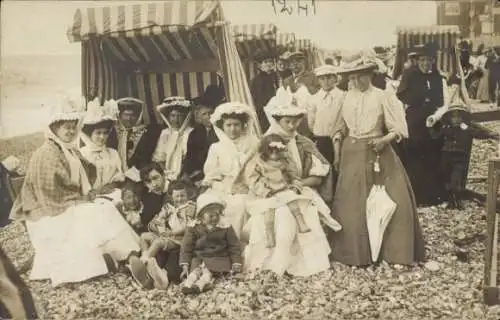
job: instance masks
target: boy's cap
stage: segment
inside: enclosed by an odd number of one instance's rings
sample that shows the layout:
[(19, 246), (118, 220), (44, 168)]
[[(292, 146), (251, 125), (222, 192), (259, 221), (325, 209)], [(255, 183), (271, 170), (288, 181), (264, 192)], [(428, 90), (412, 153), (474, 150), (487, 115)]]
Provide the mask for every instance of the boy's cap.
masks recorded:
[(226, 204), (224, 200), (217, 194), (213, 192), (205, 192), (198, 197), (196, 203), (196, 215), (199, 216), (207, 206), (214, 204), (218, 204), (225, 208)]

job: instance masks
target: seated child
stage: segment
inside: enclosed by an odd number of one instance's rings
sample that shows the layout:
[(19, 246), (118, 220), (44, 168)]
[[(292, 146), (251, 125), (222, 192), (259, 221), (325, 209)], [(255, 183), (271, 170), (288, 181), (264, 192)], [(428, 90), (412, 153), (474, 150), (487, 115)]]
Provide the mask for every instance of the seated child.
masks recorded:
[(213, 194), (209, 193), (204, 193), (199, 196), (197, 200), (197, 219), (188, 228), (184, 236), (181, 248), (180, 263), (183, 269), (181, 277), (188, 276), (183, 285), (182, 291), (186, 294), (203, 292), (212, 281), (214, 273), (226, 273), (228, 272), (237, 273), (241, 272), (242, 262), (242, 257), (241, 246), (232, 226), (221, 225), (220, 220), (225, 208), (225, 203), (220, 198)]
[[(266, 199), (267, 201), (258, 200), (249, 202), (250, 211), (255, 212), (265, 212), (265, 220), (267, 247), (271, 248), (275, 246), (275, 227), (274, 223), (275, 209), (287, 205), (296, 221), (299, 233), (306, 233), (312, 230), (307, 226), (299, 204), (299, 200), (312, 201), (311, 197), (302, 193), (302, 182), (293, 169), (292, 165), (286, 154), (287, 149), (284, 139), (280, 136), (276, 134), (271, 134), (262, 138), (259, 148), (259, 154), (250, 165), (246, 175), (247, 183), (252, 193), (258, 197)], [(332, 229), (336, 230), (340, 230), (341, 226), (331, 217), (328, 222)]]
[(154, 258), (161, 251), (177, 250), (180, 246), (187, 226), (194, 218), (196, 205), (193, 201), (189, 200), (188, 193), (188, 186), (186, 182), (179, 180), (170, 183), (167, 193), (171, 202), (166, 202), (163, 206), (159, 214), (155, 216), (148, 225), (149, 232), (141, 233), (141, 238), (142, 260), (146, 262), (151, 258)]
[(117, 208), (125, 219), (136, 232), (140, 232), (140, 229), (143, 227), (141, 221), (141, 217), (143, 210), (143, 205), (140, 199), (140, 186), (136, 183), (127, 181), (121, 190), (121, 202), (117, 204)]
[(499, 135), (471, 121), (470, 120), (470, 113), (464, 106), (452, 106), (447, 109), (442, 116), (430, 129), (431, 136), (435, 139), (443, 139), (444, 141), (442, 148), (442, 165), (446, 187), (448, 195), (448, 203), (447, 207), (451, 209), (462, 209), (462, 204), (460, 200), (460, 196), (463, 191), (468, 161), (467, 152), (470, 147), (470, 143), (472, 139), (499, 139)]

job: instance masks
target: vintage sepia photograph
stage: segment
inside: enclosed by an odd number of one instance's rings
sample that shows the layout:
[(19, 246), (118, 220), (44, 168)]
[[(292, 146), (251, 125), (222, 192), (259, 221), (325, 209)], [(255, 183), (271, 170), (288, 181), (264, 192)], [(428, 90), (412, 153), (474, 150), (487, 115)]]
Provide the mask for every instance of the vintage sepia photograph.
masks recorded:
[(0, 86), (0, 319), (307, 319), (401, 319), (500, 320), (500, 1), (496, 0), (350, 0), (240, 0), (46, 1), (4, 0), (1, 7)]

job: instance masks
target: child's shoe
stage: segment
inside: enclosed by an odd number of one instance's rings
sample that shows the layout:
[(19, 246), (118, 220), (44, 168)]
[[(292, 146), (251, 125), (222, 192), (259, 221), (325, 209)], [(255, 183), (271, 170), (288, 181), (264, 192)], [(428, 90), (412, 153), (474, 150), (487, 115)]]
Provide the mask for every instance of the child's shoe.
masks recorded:
[(131, 256), (129, 259), (129, 269), (134, 280), (145, 289), (152, 289), (154, 284), (153, 281), (151, 277), (148, 273), (147, 269), (143, 262), (139, 258), (135, 256)]
[(168, 276), (167, 271), (159, 267), (159, 266), (155, 258), (149, 258), (147, 262), (147, 270), (149, 274), (152, 278), (154, 282), (154, 287), (157, 289), (162, 290), (166, 290), (169, 284)]

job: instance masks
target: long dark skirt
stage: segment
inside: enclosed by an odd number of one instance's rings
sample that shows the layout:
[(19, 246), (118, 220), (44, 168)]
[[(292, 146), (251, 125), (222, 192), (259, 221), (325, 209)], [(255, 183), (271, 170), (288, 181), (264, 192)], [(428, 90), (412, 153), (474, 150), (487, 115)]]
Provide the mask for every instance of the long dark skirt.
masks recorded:
[[(339, 176), (334, 200), (332, 216), (342, 225), (343, 229), (332, 236), (332, 256), (335, 260), (348, 265), (363, 266), (372, 264), (369, 240), (366, 221), (366, 201), (374, 182), (373, 165), (376, 155), (368, 143), (368, 139), (356, 139), (348, 137), (343, 141)], [(380, 164), (381, 170), (378, 182), (385, 185), (387, 193), (398, 206), (385, 232), (380, 255), (380, 259), (392, 264), (410, 264), (416, 261), (423, 260), (425, 255), (424, 242), (416, 211), (416, 206), (412, 190), (406, 173), (399, 159), (391, 146), (386, 146), (380, 155)]]

